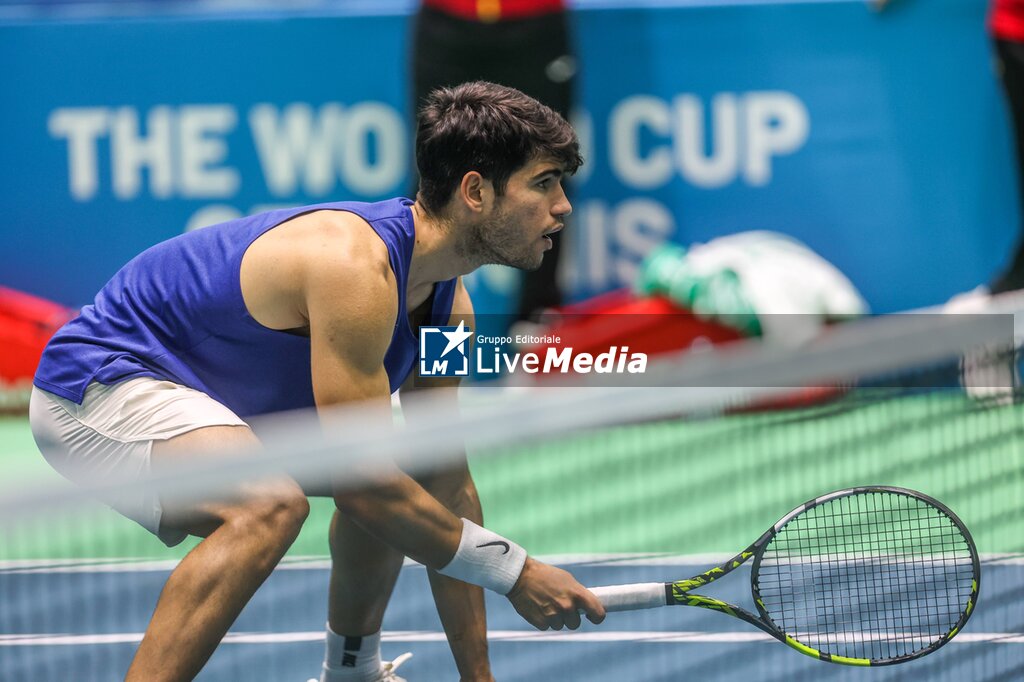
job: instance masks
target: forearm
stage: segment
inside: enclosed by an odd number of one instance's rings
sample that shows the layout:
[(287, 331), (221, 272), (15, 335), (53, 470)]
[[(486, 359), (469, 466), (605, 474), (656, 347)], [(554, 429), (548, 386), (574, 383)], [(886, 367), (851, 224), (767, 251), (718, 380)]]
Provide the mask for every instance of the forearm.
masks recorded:
[(459, 517), (449, 511), (417, 483), (405, 474), (398, 473), (385, 482), (357, 490), (339, 490), (335, 492), (335, 502), (338, 509), (363, 528), (403, 554), (430, 568), (442, 568), (450, 562), (458, 549), (462, 533), (462, 523)]

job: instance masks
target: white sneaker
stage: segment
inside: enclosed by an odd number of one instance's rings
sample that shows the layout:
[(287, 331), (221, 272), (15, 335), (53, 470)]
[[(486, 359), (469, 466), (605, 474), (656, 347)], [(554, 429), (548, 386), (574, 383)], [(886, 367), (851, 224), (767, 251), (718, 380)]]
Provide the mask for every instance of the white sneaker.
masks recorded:
[[(408, 652), (399, 656), (393, 661), (387, 661), (383, 662), (379, 677), (375, 678), (374, 682), (406, 682), (406, 680), (396, 675), (395, 672), (403, 663), (413, 657), (412, 652)], [(314, 678), (310, 678), (307, 682), (321, 682)]]
[(397, 657), (392, 662), (384, 662), (382, 670), (382, 676), (379, 682), (406, 682), (406, 680), (394, 674), (397, 669), (406, 661), (414, 656), (410, 651)]

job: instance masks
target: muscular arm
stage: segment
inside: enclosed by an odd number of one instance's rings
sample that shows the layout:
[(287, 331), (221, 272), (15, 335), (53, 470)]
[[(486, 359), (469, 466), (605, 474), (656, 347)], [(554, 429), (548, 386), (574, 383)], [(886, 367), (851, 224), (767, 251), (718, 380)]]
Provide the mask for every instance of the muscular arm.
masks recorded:
[[(339, 236), (325, 228), (324, 242), (311, 255), (302, 281), (311, 341), (311, 366), (314, 394), (319, 408), (362, 400), (380, 406), (379, 418), (368, 420), (365, 428), (377, 431), (392, 428), (388, 380), (383, 363), (397, 313), (397, 289), (384, 246), (366, 224), (355, 224), (349, 234)], [(462, 522), (405, 473), (392, 465), (385, 475), (376, 478), (372, 484), (358, 489), (345, 486), (344, 472), (338, 472), (335, 500), (339, 509), (368, 531), (404, 554), (431, 568), (441, 568), (449, 562), (459, 546)]]
[[(438, 613), (463, 682), (492, 679), (488, 657), (487, 630), (483, 590), (479, 587), (441, 575), (435, 570), (429, 570), (428, 575)], [(457, 463), (437, 471), (417, 476), (417, 480), (439, 501), (455, 515), (483, 525), (483, 515), (479, 497), (464, 455)], [(402, 395), (411, 398), (403, 403), (403, 413), (409, 422), (417, 420), (416, 403), (422, 401), (433, 406), (441, 403), (451, 410), (457, 410), (457, 395), (458, 379), (420, 379), (411, 376), (402, 390)], [(457, 287), (449, 324), (455, 326), (464, 321), (469, 328), (475, 328), (470, 298), (460, 279)]]

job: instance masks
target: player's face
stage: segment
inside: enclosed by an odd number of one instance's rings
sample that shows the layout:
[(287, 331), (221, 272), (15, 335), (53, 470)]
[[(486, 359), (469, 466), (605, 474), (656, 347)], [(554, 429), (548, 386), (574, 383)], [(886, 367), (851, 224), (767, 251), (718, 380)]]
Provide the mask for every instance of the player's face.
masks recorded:
[(487, 263), (496, 263), (526, 270), (534, 270), (540, 267), (545, 252), (552, 247), (551, 235), (564, 227), (564, 219), (572, 210), (561, 183), (563, 173), (561, 165), (549, 159), (534, 159), (510, 176), (504, 196), (497, 197), (492, 214), (474, 228), (474, 242), (481, 260)]

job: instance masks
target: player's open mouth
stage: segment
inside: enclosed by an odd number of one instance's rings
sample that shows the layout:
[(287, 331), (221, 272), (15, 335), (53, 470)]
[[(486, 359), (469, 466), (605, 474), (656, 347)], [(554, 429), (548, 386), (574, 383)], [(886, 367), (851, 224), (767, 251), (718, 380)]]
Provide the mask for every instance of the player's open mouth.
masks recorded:
[(562, 230), (564, 226), (563, 224), (557, 224), (555, 228), (548, 231), (542, 234), (541, 239), (545, 244), (545, 250), (550, 250), (553, 246), (552, 236)]

